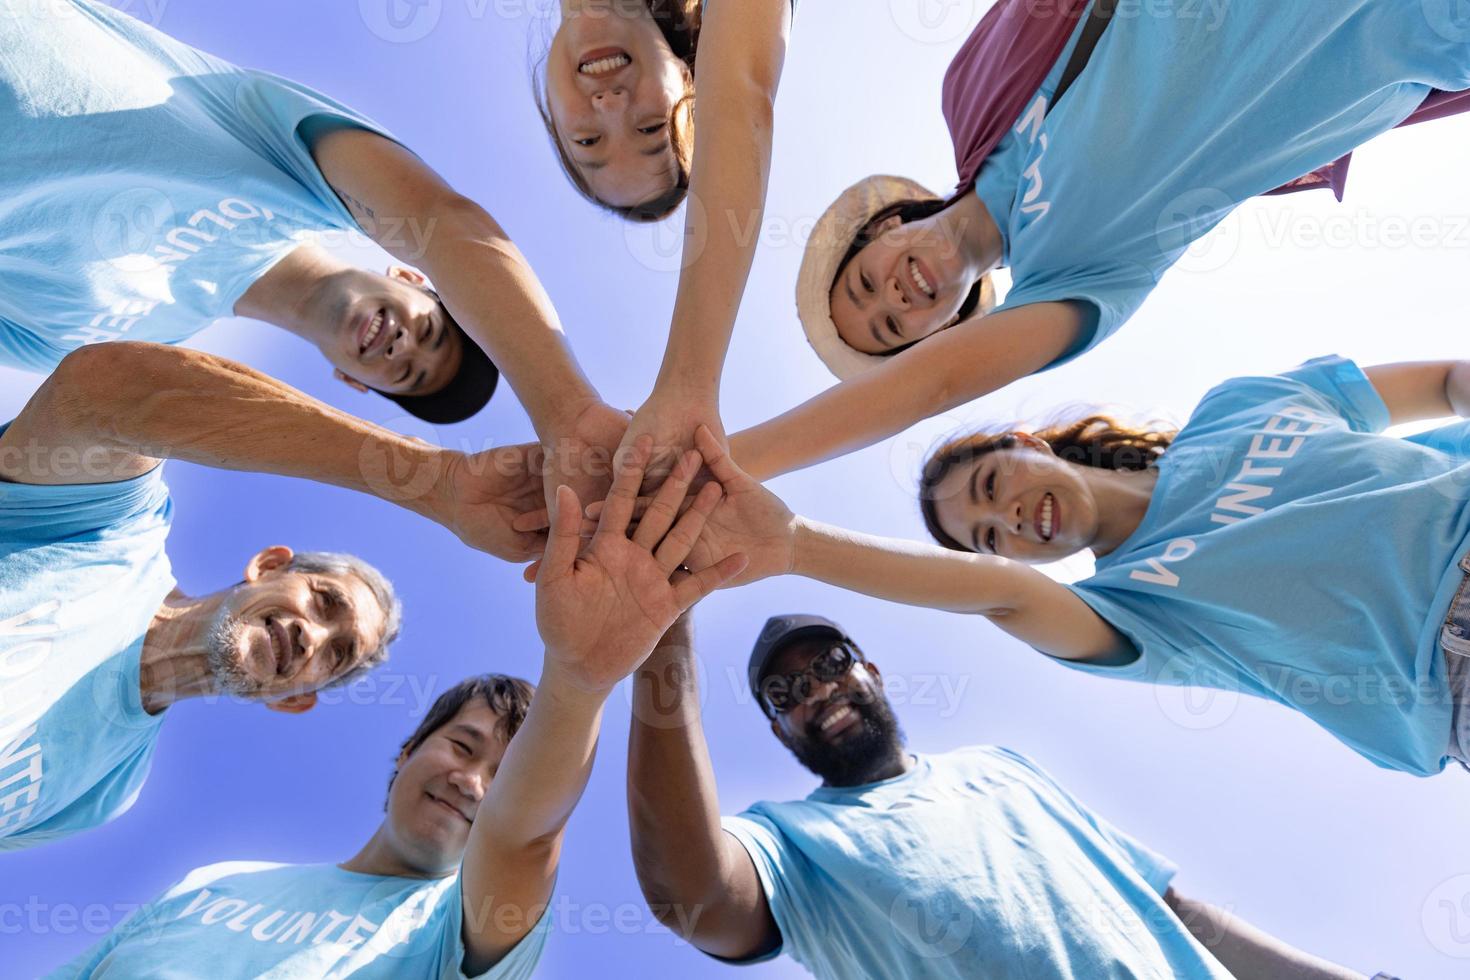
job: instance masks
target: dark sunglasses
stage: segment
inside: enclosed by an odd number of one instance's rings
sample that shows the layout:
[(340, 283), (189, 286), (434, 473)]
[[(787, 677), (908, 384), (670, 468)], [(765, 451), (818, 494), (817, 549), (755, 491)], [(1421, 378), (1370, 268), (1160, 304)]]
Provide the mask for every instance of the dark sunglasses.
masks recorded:
[(862, 661), (861, 654), (848, 644), (840, 642), (814, 655), (804, 670), (786, 674), (769, 674), (761, 681), (762, 696), (769, 713), (773, 715), (788, 713), (810, 697), (813, 682), (838, 680), (850, 671), (854, 664)]

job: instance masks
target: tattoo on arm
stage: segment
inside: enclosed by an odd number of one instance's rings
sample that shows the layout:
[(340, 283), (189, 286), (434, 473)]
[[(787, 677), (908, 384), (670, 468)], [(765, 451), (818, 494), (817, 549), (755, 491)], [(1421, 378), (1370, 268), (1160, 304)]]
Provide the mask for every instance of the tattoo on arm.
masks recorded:
[(364, 217), (376, 221), (376, 216), (374, 210), (362, 202), (344, 191), (337, 190), (339, 195), (360, 222)]

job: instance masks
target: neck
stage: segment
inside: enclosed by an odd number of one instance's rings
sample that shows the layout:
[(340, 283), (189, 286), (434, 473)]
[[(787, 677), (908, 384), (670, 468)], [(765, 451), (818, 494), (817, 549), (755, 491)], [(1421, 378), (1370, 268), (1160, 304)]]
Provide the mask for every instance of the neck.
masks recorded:
[(1088, 484), (1097, 503), (1099, 519), (1097, 534), (1089, 546), (1096, 556), (1101, 557), (1111, 553), (1138, 528), (1145, 515), (1157, 483), (1157, 470), (1131, 471), (1115, 471), (1092, 467), (1082, 467), (1083, 478)]
[(914, 764), (913, 756), (906, 749), (901, 749), (894, 754), (881, 760), (870, 770), (864, 773), (858, 781), (847, 785), (838, 785), (824, 779), (823, 786), (830, 788), (847, 788), (884, 781), (902, 775), (912, 769)]
[(455, 869), (429, 870), (406, 858), (394, 844), (386, 820), (355, 856), (338, 866), (343, 870), (361, 874), (422, 879), (441, 878), (452, 874)]
[(998, 226), (977, 193), (969, 192), (938, 215), (939, 225), (947, 240), (956, 242), (968, 265), (968, 271), (977, 279), (998, 267), (1003, 257), (1003, 242)]
[(194, 599), (175, 589), (165, 600), (153, 619), (146, 634), (140, 659), (140, 685), (143, 707), (149, 714), (157, 714), (178, 701), (220, 693), (209, 662), (209, 638), (219, 612), (221, 600), (218, 595)]
[(611, 12), (625, 16), (629, 15), (652, 18), (647, 3), (638, 3), (618, 2), (618, 0), (559, 0), (560, 12), (563, 20), (592, 11), (603, 13)]
[(286, 330), (315, 345), (320, 345), (324, 338), (319, 336), (322, 318), (311, 314), (327, 281), (351, 267), (317, 246), (303, 244), (275, 265), (249, 288), (237, 301), (233, 311), (236, 315), (266, 322)]

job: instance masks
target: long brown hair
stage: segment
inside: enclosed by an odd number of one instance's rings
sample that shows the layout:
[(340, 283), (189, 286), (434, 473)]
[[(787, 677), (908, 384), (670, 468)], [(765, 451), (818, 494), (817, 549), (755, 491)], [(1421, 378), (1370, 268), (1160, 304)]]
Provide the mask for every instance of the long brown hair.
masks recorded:
[(685, 82), (685, 93), (673, 108), (669, 122), (669, 131), (678, 169), (677, 182), (670, 191), (653, 199), (629, 206), (613, 206), (597, 198), (563, 143), (550, 111), (545, 78), (545, 56), (533, 70), (533, 87), (537, 108), (568, 180), (583, 198), (598, 207), (623, 219), (641, 223), (659, 222), (677, 210), (687, 196), (694, 149), (695, 65), (702, 18), (702, 0), (643, 0), (671, 50), (681, 63)]
[[(1066, 462), (1115, 471), (1142, 471), (1154, 466), (1178, 434), (1175, 429), (1134, 427), (1105, 414), (1092, 413), (1079, 420), (1053, 423), (1032, 434), (1049, 445), (1058, 458)], [(978, 433), (954, 439), (940, 446), (925, 464), (920, 478), (919, 499), (922, 517), (927, 530), (938, 544), (952, 550), (969, 552), (975, 550), (947, 534), (939, 524), (936, 506), (939, 485), (957, 468), (971, 463), (992, 452), (1015, 448), (1019, 443), (1014, 429), (998, 433)]]

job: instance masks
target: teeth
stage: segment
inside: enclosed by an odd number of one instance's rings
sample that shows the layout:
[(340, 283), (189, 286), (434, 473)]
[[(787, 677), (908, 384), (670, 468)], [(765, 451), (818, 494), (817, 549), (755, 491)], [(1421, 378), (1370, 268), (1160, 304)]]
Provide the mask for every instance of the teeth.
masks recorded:
[(822, 722), (820, 728), (824, 732), (830, 729), (840, 722), (844, 720), (853, 713), (853, 709), (846, 705), (835, 712)]
[(916, 286), (924, 295), (933, 297), (933, 290), (930, 284), (923, 275), (917, 263), (910, 259), (910, 266), (911, 276)]
[(373, 319), (365, 336), (362, 348), (364, 350), (371, 346), (381, 330), (384, 320), (384, 316), (381, 310), (374, 315)]
[(1041, 517), (1043, 536), (1046, 540), (1050, 540), (1054, 534), (1053, 519), (1053, 501), (1050, 495), (1047, 495), (1043, 501), (1041, 509)]
[(579, 68), (580, 73), (590, 75), (604, 74), (624, 67), (631, 63), (631, 58), (626, 55), (617, 55), (583, 64)]

